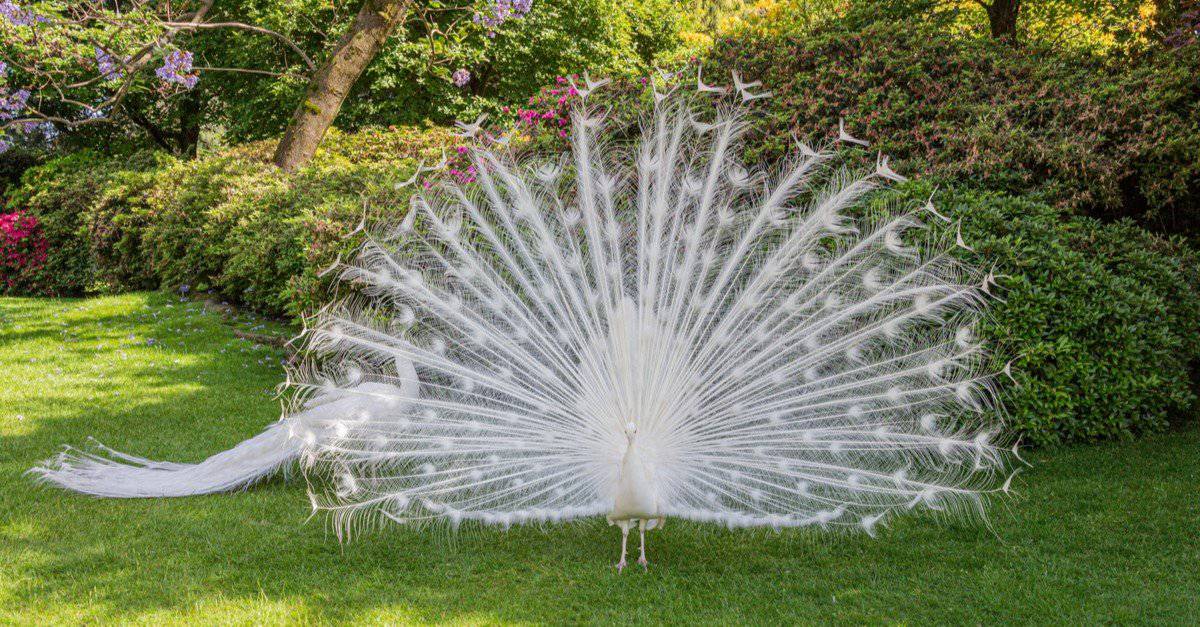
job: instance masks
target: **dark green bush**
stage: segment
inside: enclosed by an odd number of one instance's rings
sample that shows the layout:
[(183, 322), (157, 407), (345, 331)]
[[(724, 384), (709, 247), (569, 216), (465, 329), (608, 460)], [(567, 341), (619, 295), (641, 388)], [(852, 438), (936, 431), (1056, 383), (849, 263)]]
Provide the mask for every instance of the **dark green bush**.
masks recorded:
[(79, 151), (29, 169), (23, 173), (20, 185), (9, 189), (6, 205), (11, 210), (24, 210), (37, 217), (48, 243), (47, 259), (32, 281), (38, 293), (53, 295), (78, 295), (91, 288), (95, 279), (94, 267), (87, 244), (87, 227), (85, 217), (88, 207), (103, 194), (109, 177), (117, 167), (116, 163), (90, 151)]
[(6, 206), (13, 209), (23, 209), (38, 217), (49, 245), (46, 262), (34, 280), (35, 292), (52, 295), (77, 295), (92, 291), (156, 286), (140, 245), (139, 225), (146, 219), (146, 207), (140, 195), (154, 189), (159, 173), (174, 160), (160, 153), (140, 152), (118, 158), (106, 157), (96, 152), (84, 150), (53, 159), (24, 171), (20, 184), (8, 190)]
[(49, 156), (46, 150), (36, 147), (29, 147), (21, 144), (17, 144), (0, 154), (0, 199), (6, 195), (9, 188), (19, 185), (22, 174), (27, 170), (45, 161)]
[(161, 153), (143, 153), (134, 162), (140, 162), (137, 168), (113, 170), (107, 177), (103, 191), (91, 204), (83, 215), (94, 280), (99, 288), (108, 290), (157, 288), (160, 282), (153, 265), (147, 262), (149, 252), (144, 241), (145, 231), (154, 216), (151, 200), (154, 192), (163, 182), (163, 173), (177, 163), (173, 158)]
[(1053, 206), (1104, 219), (1133, 217), (1158, 231), (1200, 233), (1200, 64), (1200, 47), (1153, 49), (1126, 56), (1101, 56), (1087, 52), (1027, 44), (1018, 50), (985, 37), (963, 37), (919, 23), (883, 21), (865, 24), (834, 20), (802, 36), (746, 34), (720, 41), (704, 64), (708, 82), (728, 83), (730, 69), (760, 80), (776, 95), (755, 105), (762, 115), (756, 126), (752, 158), (769, 158), (782, 154), (791, 144), (791, 132), (824, 131), (814, 140), (832, 139), (842, 116), (853, 134), (872, 141), (871, 149), (891, 155), (899, 171), (916, 172), (931, 180), (1025, 196), (1034, 194)]
[(327, 283), (316, 275), (340, 254), (349, 253), (360, 240), (346, 237), (365, 216), (378, 220), (383, 213), (406, 210), (406, 190), (397, 193), (394, 185), (410, 176), (417, 159), (436, 160), (451, 138), (443, 130), (402, 128), (388, 130), (374, 129), (351, 136), (333, 131), (312, 163), (290, 175), (265, 163), (268, 145), (250, 145), (218, 155), (173, 165), (159, 176), (159, 183), (146, 202), (153, 215), (144, 233), (145, 257), (164, 288), (208, 291), (268, 314), (295, 317), (324, 303)]
[[(1043, 445), (1124, 437), (1164, 429), (1170, 419), (1183, 415), (1196, 404), (1192, 377), (1200, 360), (1200, 258), (1180, 242), (1164, 240), (1126, 221), (1107, 225), (1088, 217), (1068, 216), (1044, 203), (992, 194), (948, 194), (939, 199), (943, 212), (962, 220), (963, 237), (977, 252), (960, 251), (976, 264), (995, 264), (1001, 286), (981, 334), (991, 339), (1003, 357), (1013, 359), (1013, 372), (1020, 385), (1009, 387), (1005, 398), (1011, 426), (1029, 442)], [(916, 194), (924, 199), (925, 187)]]

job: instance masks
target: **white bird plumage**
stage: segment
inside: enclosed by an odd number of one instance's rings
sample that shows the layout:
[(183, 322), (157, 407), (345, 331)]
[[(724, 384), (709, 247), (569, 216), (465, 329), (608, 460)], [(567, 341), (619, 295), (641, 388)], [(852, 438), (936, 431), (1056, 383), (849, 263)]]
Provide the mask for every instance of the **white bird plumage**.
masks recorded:
[(743, 82), (739, 73), (733, 69), (732, 74), (735, 88), (741, 97), (742, 103), (746, 103), (754, 100), (771, 97), (774, 93), (770, 91), (764, 91), (757, 93), (752, 93), (748, 90), (752, 88), (761, 86), (761, 81)]
[(488, 114), (485, 113), (478, 116), (476, 120), (471, 123), (467, 123), (460, 121), (455, 121), (455, 126), (461, 131), (453, 134), (459, 137), (470, 138), (474, 137), (479, 133), (488, 117)]
[(702, 93), (726, 94), (729, 90), (728, 87), (713, 85), (709, 85), (703, 82), (702, 77), (702, 67), (697, 67), (697, 78), (696, 80), (697, 92)]
[[(978, 512), (984, 495), (1006, 489), (1008, 451), (990, 442), (997, 418), (996, 370), (972, 331), (985, 306), (981, 273), (956, 261), (922, 223), (923, 206), (869, 218), (860, 210), (867, 195), (895, 176), (881, 156), (877, 170), (854, 177), (841, 168), (835, 152), (802, 149), (771, 170), (746, 166), (738, 158), (746, 125), (739, 110), (719, 110), (713, 122), (698, 123), (691, 101), (672, 97), (656, 103), (632, 148), (607, 142), (592, 110), (573, 111), (570, 161), (523, 159), (482, 147), (468, 151), (479, 181), (467, 186), (448, 178), (417, 193), (395, 241), (368, 241), (355, 261), (340, 267), (342, 279), (357, 285), (361, 300), (325, 308), (305, 329), (308, 360), (289, 376), (298, 408), (284, 424), (298, 425), (315, 508), (330, 512), (340, 538), (372, 522), (510, 525), (606, 516), (624, 535), (636, 525), (644, 533), (668, 517), (743, 526), (857, 528), (873, 535), (892, 512), (918, 506), (946, 512)], [(76, 457), (36, 470), (46, 480), (86, 492), (94, 483), (71, 482), (83, 467), (94, 477), (108, 470)]]
[(869, 146), (869, 142), (854, 137), (846, 130), (844, 118), (839, 118), (838, 129), (838, 140), (842, 142), (860, 145), (864, 147)]

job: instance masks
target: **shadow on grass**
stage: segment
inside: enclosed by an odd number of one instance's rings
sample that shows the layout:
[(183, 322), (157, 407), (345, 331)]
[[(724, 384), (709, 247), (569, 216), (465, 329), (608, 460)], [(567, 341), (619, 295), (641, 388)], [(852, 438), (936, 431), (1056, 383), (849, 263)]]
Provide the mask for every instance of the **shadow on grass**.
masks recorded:
[[(896, 518), (876, 541), (862, 536), (826, 536), (806, 531), (732, 531), (672, 521), (649, 537), (651, 572), (613, 572), (619, 534), (598, 520), (549, 527), (431, 533), (391, 526), (341, 547), (320, 518), (305, 522), (309, 509), (301, 484), (277, 480), (238, 494), (165, 500), (101, 500), (33, 486), (20, 473), (64, 443), (80, 444), (90, 434), (119, 449), (169, 461), (194, 461), (233, 445), (276, 419), (279, 406), (261, 390), (278, 382), (280, 370), (231, 351), (228, 330), (208, 318), (186, 352), (164, 333), (162, 320), (138, 321), (125, 314), (98, 314), (77, 327), (78, 346), (64, 348), (51, 317), (16, 336), (3, 333), (0, 358), (59, 347), (42, 363), (1, 364), (11, 380), (3, 399), (28, 418), (18, 426), (0, 422), (6, 452), (0, 459), (0, 559), (10, 583), (0, 582), (0, 606), (12, 607), (9, 619), (182, 621), (199, 619), (239, 622), (289, 621), (720, 622), (842, 621), (997, 622), (1175, 621), (1197, 615), (1196, 600), (1179, 591), (1198, 589), (1194, 566), (1200, 544), (1184, 527), (1197, 519), (1196, 431), (1144, 442), (1040, 454), (1020, 484), (1023, 494), (992, 514), (994, 533), (982, 525), (936, 523), (925, 517)], [(111, 351), (86, 350), (88, 345), (154, 333), (168, 344), (158, 355), (147, 348), (103, 377), (72, 374), (14, 391), (17, 378), (40, 369), (111, 361)]]

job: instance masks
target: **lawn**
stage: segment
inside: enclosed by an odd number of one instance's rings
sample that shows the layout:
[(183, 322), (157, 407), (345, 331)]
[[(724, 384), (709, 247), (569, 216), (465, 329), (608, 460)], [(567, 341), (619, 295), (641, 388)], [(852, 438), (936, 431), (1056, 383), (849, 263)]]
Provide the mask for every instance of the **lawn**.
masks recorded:
[(21, 473), (64, 443), (82, 444), (89, 435), (119, 449), (164, 460), (196, 461), (254, 434), (279, 415), (273, 387), (282, 379), (281, 352), (234, 337), (234, 328), (261, 333), (287, 333), (281, 326), (249, 318), (230, 319), (163, 294), (135, 294), (82, 300), (0, 299), (0, 623), (238, 623), (387, 622), (517, 623), (630, 621), (996, 623), (1200, 623), (1200, 430), (1195, 426), (1140, 441), (1027, 454), (1032, 466), (1017, 478), (1017, 495), (992, 511), (990, 525), (949, 524), (922, 517), (897, 517), (875, 540), (862, 535), (826, 536), (808, 531), (750, 532), (671, 522), (650, 537), (651, 571), (614, 572), (619, 533), (598, 520), (572, 525), (428, 535), (394, 526), (341, 547), (318, 517), (311, 520), (302, 486), (279, 480), (240, 494), (170, 500), (98, 500), (33, 486)]

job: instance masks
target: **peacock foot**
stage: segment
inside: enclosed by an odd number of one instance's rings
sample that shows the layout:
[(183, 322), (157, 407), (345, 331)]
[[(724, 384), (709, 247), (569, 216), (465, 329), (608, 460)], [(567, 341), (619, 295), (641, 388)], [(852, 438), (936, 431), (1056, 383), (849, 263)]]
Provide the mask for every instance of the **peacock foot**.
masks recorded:
[(619, 573), (623, 572), (623, 570), (627, 565), (626, 559), (622, 559), (616, 563), (616, 567)]
[(642, 555), (636, 562), (643, 567), (644, 572), (648, 572), (648, 561), (646, 557)]

